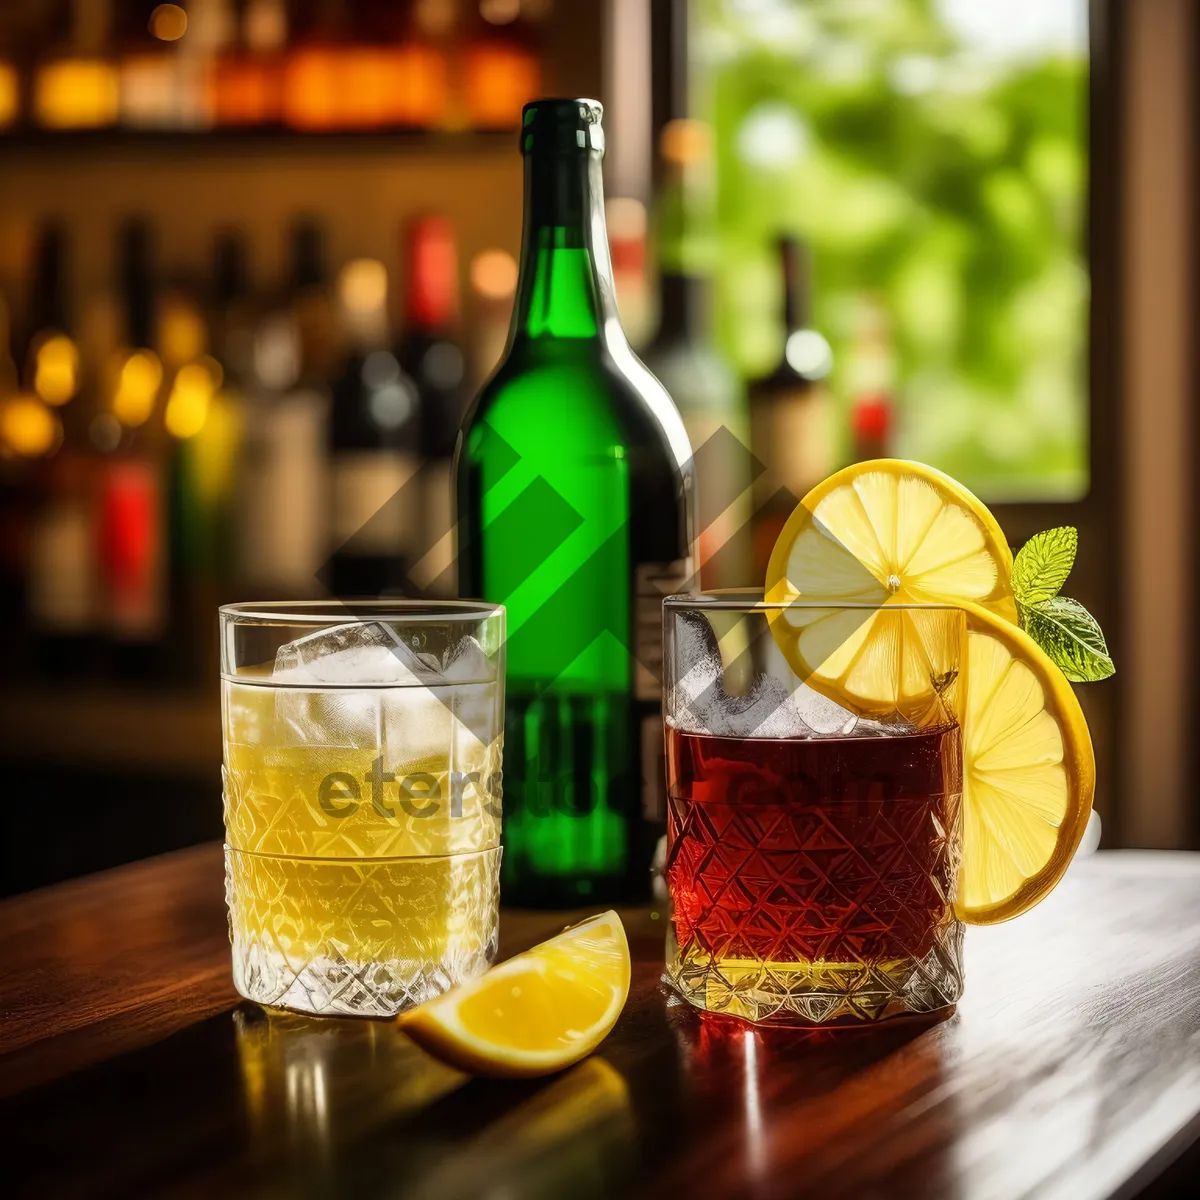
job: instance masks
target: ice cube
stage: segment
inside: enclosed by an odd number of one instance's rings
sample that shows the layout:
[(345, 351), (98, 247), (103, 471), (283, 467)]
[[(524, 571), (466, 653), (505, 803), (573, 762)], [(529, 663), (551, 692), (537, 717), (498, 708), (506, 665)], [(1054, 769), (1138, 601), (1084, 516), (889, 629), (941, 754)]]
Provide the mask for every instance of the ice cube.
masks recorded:
[(450, 769), (455, 720), (452, 709), (453, 699), (451, 690), (418, 686), (385, 689), (382, 702), (382, 734), (384, 741), (386, 766), (400, 777), (415, 773), (427, 773), (441, 776)]
[(380, 706), (383, 690), (370, 688), (333, 688), (315, 689), (311, 686), (281, 687), (275, 690), (275, 727), (277, 742), (284, 747), (302, 747), (317, 746), (371, 750), (378, 749), (380, 742)]
[(377, 687), (356, 685), (417, 684), (430, 667), (385, 624), (374, 621), (356, 621), (324, 629), (279, 647), (271, 682), (288, 686), (277, 689), (275, 701), (276, 733), (282, 746), (322, 746), (376, 750), (382, 753), (381, 692)]
[(851, 735), (857, 737), (869, 737), (894, 736), (912, 733), (916, 731), (918, 727), (913, 723), (899, 718), (893, 721), (885, 722), (863, 717), (856, 720), (851, 729), (846, 732)]
[[(747, 693), (730, 696), (725, 689), (725, 668), (714, 631), (703, 614), (681, 613), (675, 619), (674, 636), (676, 685), (671, 717), (674, 726), (688, 732), (711, 733), (720, 736), (769, 738), (802, 737), (839, 732), (853, 715), (801, 683), (797, 684), (781, 656), (770, 657), (773, 646), (769, 637), (764, 638), (770, 671), (758, 674)], [(792, 687), (783, 678), (784, 672), (793, 679)]]
[(418, 652), (408, 645), (385, 623), (374, 621), (356, 621), (322, 630), (281, 646), (276, 655), (273, 681), (326, 684), (387, 684), (435, 681), (440, 673), (440, 664), (434, 656)]
[(405, 772), (443, 773), (459, 769), (454, 759), (461, 758), (467, 771), (484, 762), (483, 751), (499, 734), (494, 665), (474, 638), (466, 635), (440, 657), (411, 647), (384, 621), (355, 621), (323, 630), (282, 646), (277, 653), (272, 682), (283, 685), (276, 693), (276, 725), (283, 745), (316, 745), (376, 749), (384, 758), (385, 768)]
[(802, 703), (794, 692), (788, 692), (755, 728), (752, 736), (763, 738), (805, 738), (814, 736), (814, 731), (805, 718)]
[(488, 657), (480, 644), (474, 637), (467, 635), (446, 650), (439, 671), (440, 678), (453, 683), (481, 683), (495, 680), (497, 671), (495, 660)]
[[(499, 801), (500, 740), (500, 694), (496, 683), (384, 689), (382, 696), (382, 717), (385, 763), (401, 789), (429, 785), (429, 775), (436, 779), (437, 797), (436, 822), (421, 827), (427, 831), (444, 826), (447, 818), (462, 817), (468, 826), (483, 819), (483, 807), (489, 796)], [(466, 827), (450, 834), (454, 844), (459, 837), (468, 839), (459, 848), (466, 847), (479, 830)]]
[(708, 732), (708, 719), (718, 711), (724, 698), (722, 682), (723, 666), (717, 639), (711, 625), (701, 614), (684, 612), (676, 615), (674, 629), (674, 672), (677, 680), (673, 700), (673, 724), (691, 732)]
[(805, 684), (799, 684), (792, 694), (791, 702), (797, 713), (814, 734), (821, 736), (829, 736), (848, 733), (848, 724), (852, 727), (855, 721), (854, 715), (838, 704)]
[(723, 696), (707, 715), (709, 731), (722, 736), (749, 738), (811, 737), (812, 732), (787, 685), (777, 677), (760, 674), (747, 694), (739, 696)]
[(760, 676), (748, 692), (739, 696), (725, 696), (708, 718), (712, 732), (725, 736), (752, 737), (760, 725), (767, 721), (786, 699), (787, 693), (786, 685), (772, 676)]

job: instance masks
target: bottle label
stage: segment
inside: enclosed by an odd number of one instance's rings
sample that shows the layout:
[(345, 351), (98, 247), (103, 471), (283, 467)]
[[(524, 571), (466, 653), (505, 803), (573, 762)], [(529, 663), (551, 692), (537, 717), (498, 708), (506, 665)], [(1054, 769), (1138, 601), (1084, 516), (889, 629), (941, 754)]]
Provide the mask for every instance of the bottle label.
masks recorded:
[(310, 592), (327, 551), (325, 531), (325, 401), (318, 393), (299, 393), (249, 413), (244, 447), (245, 467), (239, 488), (239, 572), (245, 583), (300, 592)]
[(415, 487), (405, 486), (417, 468), (415, 457), (404, 451), (373, 451), (339, 452), (333, 463), (333, 536), (335, 548), (348, 556), (398, 555), (411, 548), (417, 527), (418, 507)]
[(763, 399), (752, 407), (752, 442), (756, 456), (774, 467), (757, 481), (756, 489), (763, 500), (783, 485), (799, 501), (813, 486), (831, 474), (834, 458), (833, 433), (829, 401), (824, 389), (818, 385), (801, 388)]
[(83, 632), (90, 625), (93, 612), (92, 552), (93, 539), (90, 515), (85, 504), (81, 501), (58, 504), (42, 513), (32, 531), (30, 551), (29, 594), (30, 615), (37, 626), (46, 631), (66, 634)]
[(458, 595), (454, 547), (454, 503), (452, 461), (448, 459), (435, 459), (426, 462), (421, 472), (422, 488), (424, 543), (417, 549), (424, 554), (414, 566), (412, 576), (429, 595), (451, 597)]
[(664, 563), (643, 563), (636, 566), (635, 577), (634, 607), (635, 699), (660, 703), (663, 660), (662, 620), (662, 600), (668, 595), (695, 590), (693, 560), (689, 557)]

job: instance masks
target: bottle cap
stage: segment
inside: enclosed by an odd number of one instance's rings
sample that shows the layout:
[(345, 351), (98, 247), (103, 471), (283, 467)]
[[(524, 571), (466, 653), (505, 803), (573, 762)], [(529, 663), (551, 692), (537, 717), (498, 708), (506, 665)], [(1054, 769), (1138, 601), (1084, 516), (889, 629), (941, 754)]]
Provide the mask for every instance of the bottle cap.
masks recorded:
[(601, 123), (604, 109), (598, 101), (587, 99), (544, 98), (526, 104), (522, 111), (521, 154), (565, 155), (604, 151), (604, 135)]

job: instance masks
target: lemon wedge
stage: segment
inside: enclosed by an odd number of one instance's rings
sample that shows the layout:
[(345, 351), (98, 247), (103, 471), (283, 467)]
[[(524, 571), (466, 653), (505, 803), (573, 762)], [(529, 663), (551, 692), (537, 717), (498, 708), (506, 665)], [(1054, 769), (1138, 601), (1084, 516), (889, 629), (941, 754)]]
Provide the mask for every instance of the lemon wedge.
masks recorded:
[(992, 924), (1022, 914), (1046, 896), (1064, 874), (1086, 829), (1094, 794), (1095, 766), (1091, 740), (1083, 713), (1066, 677), (1024, 631), (977, 606), (964, 603), (968, 618), (967, 682), (963, 742), (964, 771), (962, 853), (956, 908), (959, 918), (971, 924)]
[(591, 1053), (612, 1029), (627, 999), (630, 982), (630, 955), (620, 916), (610, 910), (572, 927), (525, 952), (499, 964), (474, 981), (458, 986), (398, 1018), (406, 1033), (436, 1057), (471, 1074), (504, 1077), (536, 1076), (559, 1071)]
[[(886, 716), (899, 711), (914, 720), (930, 704), (941, 667), (936, 659), (938, 636), (927, 632), (931, 617), (913, 618), (895, 605), (971, 601), (1013, 623), (1017, 615), (1011, 585), (1012, 557), (1000, 527), (986, 507), (956, 481), (924, 464), (885, 459), (854, 464), (831, 476), (808, 493), (781, 530), (768, 565), (764, 596), (768, 602), (806, 602), (771, 613), (773, 635), (794, 670), (807, 684), (861, 715)], [(838, 607), (814, 608), (807, 603), (823, 601)]]

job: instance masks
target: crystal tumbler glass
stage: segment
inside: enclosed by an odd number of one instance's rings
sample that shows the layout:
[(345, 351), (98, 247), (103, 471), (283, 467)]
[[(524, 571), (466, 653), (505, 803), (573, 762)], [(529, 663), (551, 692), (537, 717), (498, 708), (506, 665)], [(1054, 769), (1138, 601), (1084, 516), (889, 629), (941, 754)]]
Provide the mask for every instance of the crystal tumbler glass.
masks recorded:
[(227, 888), (235, 986), (250, 1001), (309, 1012), (388, 1017), (484, 971), (495, 953), (497, 929), (504, 665), (504, 610), (487, 604), (390, 601), (231, 605), (220, 609)]
[[(962, 928), (953, 911), (960, 856), (962, 776), (961, 701), (965, 688), (966, 617), (954, 607), (771, 604), (759, 591), (671, 597), (664, 604), (668, 799), (667, 879), (673, 910), (665, 979), (687, 1002), (703, 1011), (780, 1024), (845, 1024), (950, 1010), (962, 993)], [(786, 654), (800, 628), (808, 646), (828, 642), (830, 668), (799, 679)], [(834, 649), (858, 645), (893, 657), (869, 664), (875, 692), (868, 705), (854, 685), (855, 655), (833, 662)], [(855, 637), (870, 621), (872, 638)]]

